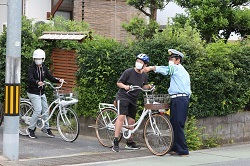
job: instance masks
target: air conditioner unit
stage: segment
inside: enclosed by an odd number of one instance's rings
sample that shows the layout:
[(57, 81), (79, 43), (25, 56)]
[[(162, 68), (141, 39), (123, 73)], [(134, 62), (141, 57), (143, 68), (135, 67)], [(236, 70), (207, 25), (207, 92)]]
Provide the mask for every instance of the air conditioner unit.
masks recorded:
[(2, 31), (5, 31), (7, 28), (7, 22), (4, 22), (2, 25)]

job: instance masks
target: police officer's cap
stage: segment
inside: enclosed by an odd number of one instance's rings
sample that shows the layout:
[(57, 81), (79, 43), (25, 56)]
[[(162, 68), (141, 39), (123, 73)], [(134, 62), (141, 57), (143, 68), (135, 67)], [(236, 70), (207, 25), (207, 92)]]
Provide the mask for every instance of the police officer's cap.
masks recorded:
[(168, 49), (168, 52), (171, 57), (181, 56), (179, 57), (183, 58), (185, 56), (180, 52), (174, 49)]

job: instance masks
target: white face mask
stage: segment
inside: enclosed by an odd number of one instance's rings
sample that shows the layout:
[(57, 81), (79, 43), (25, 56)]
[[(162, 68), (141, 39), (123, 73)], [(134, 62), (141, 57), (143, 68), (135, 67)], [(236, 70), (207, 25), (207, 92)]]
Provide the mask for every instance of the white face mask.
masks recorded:
[(39, 60), (35, 59), (35, 64), (37, 65), (41, 65), (43, 61), (42, 59), (37, 59)]
[(169, 61), (169, 66), (175, 65), (174, 64), (174, 62), (173, 61)]
[(143, 68), (143, 64), (138, 62), (136, 62), (135, 65), (136, 69), (141, 70)]

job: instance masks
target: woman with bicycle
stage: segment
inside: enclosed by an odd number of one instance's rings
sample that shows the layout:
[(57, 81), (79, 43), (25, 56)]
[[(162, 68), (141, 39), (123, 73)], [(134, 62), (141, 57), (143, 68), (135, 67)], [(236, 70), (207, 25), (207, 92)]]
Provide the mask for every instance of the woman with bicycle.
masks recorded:
[[(135, 123), (135, 119), (137, 111), (137, 101), (140, 90), (136, 90), (128, 92), (130, 89), (130, 85), (136, 85), (144, 88), (145, 89), (149, 89), (152, 87), (149, 85), (147, 85), (148, 81), (148, 75), (147, 73), (143, 73), (141, 72), (144, 67), (146, 67), (149, 62), (149, 57), (145, 54), (140, 54), (136, 56), (135, 68), (130, 68), (124, 71), (117, 82), (117, 86), (120, 88), (117, 93), (116, 96), (116, 106), (118, 110), (118, 117), (115, 124), (115, 137), (114, 137), (112, 150), (115, 152), (119, 152), (119, 141), (118, 137), (119, 137), (122, 126), (125, 120), (126, 117), (129, 125), (133, 125)], [(136, 144), (131, 137), (129, 140), (127, 140), (125, 148), (130, 149), (138, 149), (141, 147), (137, 145)]]
[[(45, 88), (44, 84), (45, 78), (49, 80), (54, 83), (59, 83), (65, 81), (62, 79), (56, 78), (52, 76), (48, 69), (43, 63), (45, 59), (45, 52), (41, 49), (36, 49), (33, 53), (33, 61), (30, 65), (28, 69), (28, 80), (27, 95), (33, 105), (34, 111), (31, 118), (29, 127), (27, 129), (27, 134), (28, 132), (30, 138), (37, 138), (35, 134), (36, 127), (37, 121), (39, 116), (47, 111), (48, 107), (47, 101), (45, 93)], [(45, 126), (42, 130), (42, 132), (46, 134), (49, 137), (53, 138), (54, 136), (49, 127), (49, 122), (45, 122)], [(45, 114), (42, 118), (46, 120), (48, 118), (48, 114)]]

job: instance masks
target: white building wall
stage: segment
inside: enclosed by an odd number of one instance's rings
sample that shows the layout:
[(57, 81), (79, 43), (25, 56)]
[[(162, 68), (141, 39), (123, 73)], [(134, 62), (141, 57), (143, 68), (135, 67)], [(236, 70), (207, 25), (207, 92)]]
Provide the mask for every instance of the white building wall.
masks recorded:
[(0, 34), (3, 30), (3, 25), (6, 24), (7, 24), (7, 0), (0, 0)]
[(51, 0), (24, 0), (24, 15), (29, 19), (42, 20), (46, 20), (47, 18), (47, 12), (51, 12)]
[[(23, 0), (23, 15), (24, 15), (29, 19), (39, 20), (39, 21), (48, 19), (47, 18), (47, 12), (51, 12), (51, 0)], [(7, 1), (9, 0), (0, 0), (0, 33), (3, 32), (3, 24), (7, 24)]]

